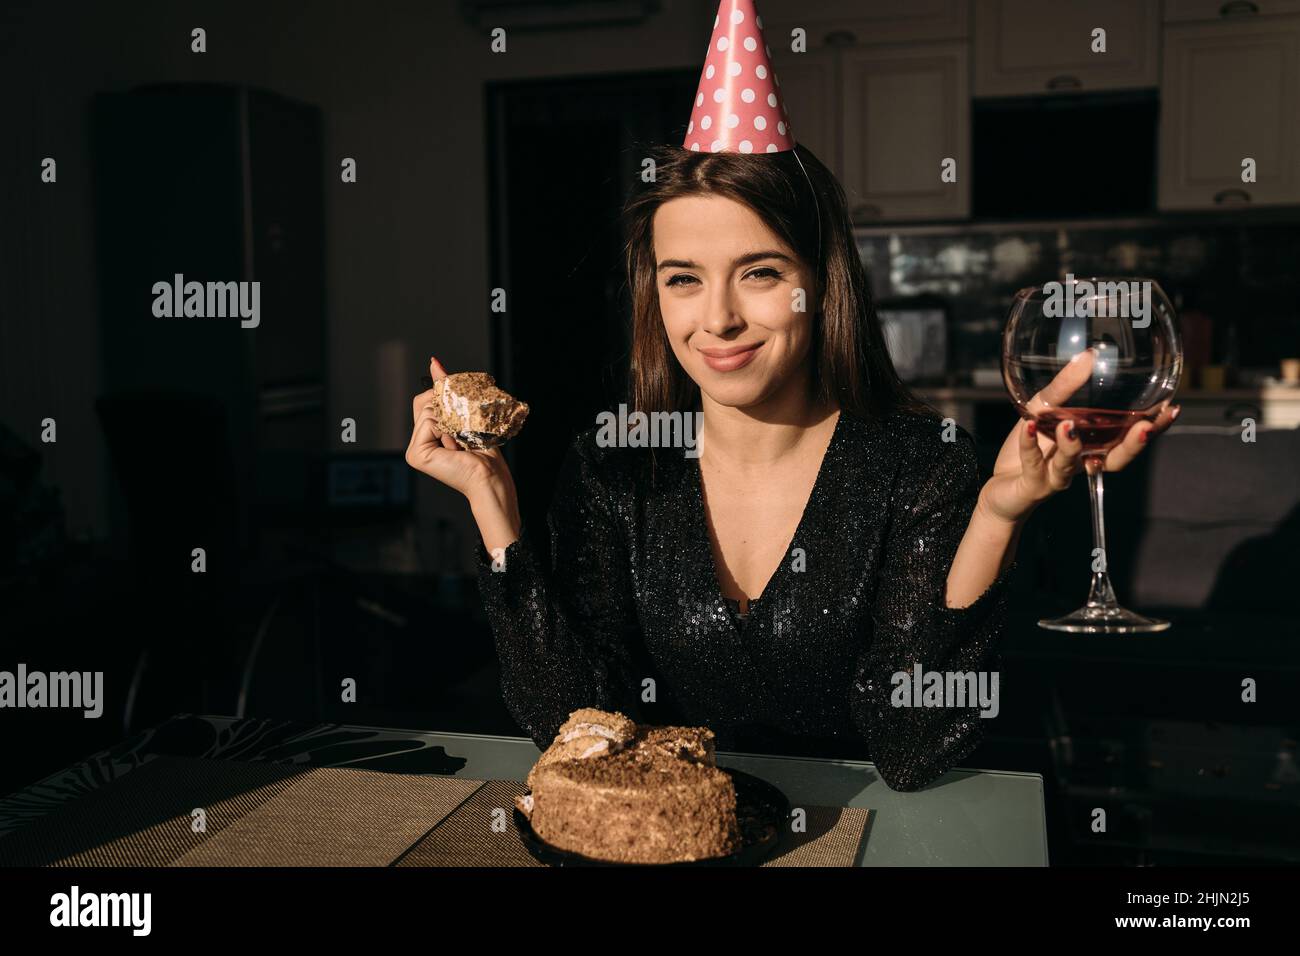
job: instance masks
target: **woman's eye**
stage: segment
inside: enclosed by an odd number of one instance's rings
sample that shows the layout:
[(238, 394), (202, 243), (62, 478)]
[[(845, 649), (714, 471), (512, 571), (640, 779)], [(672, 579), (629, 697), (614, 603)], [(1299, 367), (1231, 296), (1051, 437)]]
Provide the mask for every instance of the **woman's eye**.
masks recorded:
[(747, 274), (746, 278), (780, 278), (780, 274), (776, 269), (769, 267), (761, 267)]
[(694, 277), (688, 274), (678, 274), (671, 277), (666, 283), (667, 286), (675, 286), (687, 284), (696, 281)]

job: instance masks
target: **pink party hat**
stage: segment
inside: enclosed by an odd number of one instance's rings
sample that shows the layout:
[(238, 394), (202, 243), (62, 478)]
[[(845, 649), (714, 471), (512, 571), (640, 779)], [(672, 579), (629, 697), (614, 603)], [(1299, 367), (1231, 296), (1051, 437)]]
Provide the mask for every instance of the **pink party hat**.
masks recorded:
[(723, 151), (763, 153), (792, 150), (795, 145), (779, 84), (770, 62), (771, 51), (765, 43), (761, 20), (752, 0), (721, 0), (683, 147), (697, 151), (716, 152)]

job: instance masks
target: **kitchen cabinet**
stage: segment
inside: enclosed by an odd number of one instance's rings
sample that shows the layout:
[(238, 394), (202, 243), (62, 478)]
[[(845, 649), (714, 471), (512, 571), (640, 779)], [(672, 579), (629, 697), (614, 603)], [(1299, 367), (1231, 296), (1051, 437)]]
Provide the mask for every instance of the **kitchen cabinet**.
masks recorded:
[[(960, 219), (969, 216), (969, 55), (965, 40), (936, 43), (877, 44), (813, 50), (800, 54), (773, 49), (773, 65), (788, 107), (796, 140), (806, 145), (832, 170), (845, 188), (851, 215), (857, 225), (892, 220)], [(941, 177), (943, 160), (956, 160), (956, 182), (944, 182)]]
[[(847, 194), (850, 213), (856, 225), (878, 220), (959, 219), (970, 215), (969, 57), (966, 42), (847, 48), (841, 52), (842, 134), (842, 182)], [(956, 182), (943, 182), (941, 175), (943, 161), (955, 159)]]
[(821, 47), (964, 38), (969, 34), (969, 10), (967, 0), (820, 0), (814, 3), (803, 0), (761, 0), (761, 13), (768, 42), (774, 49), (790, 50), (791, 30), (797, 27), (805, 30), (808, 51)]
[(1194, 391), (1180, 392), (1175, 401), (1183, 407), (1178, 420), (1179, 427), (1212, 427), (1241, 430), (1243, 419), (1252, 418), (1258, 428), (1300, 428), (1300, 389), (1276, 385), (1254, 388), (1239, 388), (1216, 392)]
[[(974, 96), (987, 97), (1096, 91), (1110, 89), (1155, 87), (1159, 79), (1159, 0), (979, 0), (973, 7)], [(1093, 52), (1093, 29), (1106, 30), (1106, 52)]]
[[(1183, 431), (1190, 428), (1241, 431), (1243, 418), (1254, 418), (1257, 428), (1290, 429), (1300, 427), (1300, 388), (1272, 385), (1215, 391), (1180, 390), (1173, 399), (1182, 409), (1175, 427)], [(978, 408), (982, 406), (1011, 407), (1005, 388), (955, 387), (921, 387), (916, 393), (944, 417), (950, 417), (968, 431), (975, 431)]]
[(796, 141), (806, 146), (839, 178), (843, 172), (840, 157), (840, 133), (841, 121), (839, 88), (837, 77), (837, 55), (832, 51), (812, 51), (805, 54), (790, 54), (774, 62), (774, 67), (791, 121), (791, 129)]
[[(1219, 208), (1230, 204), (1279, 205), (1300, 203), (1300, 140), (1297, 119), (1300, 115), (1300, 16), (1253, 16), (1215, 21), (1168, 24), (1164, 32), (1158, 207), (1169, 210)], [(1256, 182), (1241, 181), (1244, 158), (1256, 160)]]
[(1229, 19), (1249, 16), (1300, 13), (1300, 0), (1164, 0), (1163, 19), (1168, 22)]

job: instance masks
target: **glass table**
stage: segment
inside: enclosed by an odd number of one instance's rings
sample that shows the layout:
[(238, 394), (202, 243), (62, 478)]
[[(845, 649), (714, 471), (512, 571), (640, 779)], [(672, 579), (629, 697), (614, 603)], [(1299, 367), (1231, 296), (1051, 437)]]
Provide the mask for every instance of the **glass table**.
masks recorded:
[[(336, 724), (312, 724), (282, 720), (181, 714), (0, 800), (0, 838), (72, 799), (115, 780), (154, 757), (167, 755), (243, 761), (265, 761), (307, 767), (348, 767), (396, 773), (437, 773), (472, 779), (524, 779), (540, 752), (528, 738)], [(763, 778), (784, 791), (795, 808), (802, 804), (868, 808), (872, 811), (863, 866), (1044, 866), (1048, 864), (1043, 780), (1039, 774), (965, 769), (954, 769), (920, 792), (891, 791), (869, 762), (802, 758), (719, 751), (718, 764)]]

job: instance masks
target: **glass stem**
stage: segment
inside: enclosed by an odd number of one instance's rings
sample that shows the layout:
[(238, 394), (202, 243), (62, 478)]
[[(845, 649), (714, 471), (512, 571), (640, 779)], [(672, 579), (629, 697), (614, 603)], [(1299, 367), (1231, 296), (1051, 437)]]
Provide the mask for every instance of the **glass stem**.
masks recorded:
[(1106, 551), (1103, 499), (1103, 482), (1104, 458), (1100, 456), (1087, 456), (1084, 462), (1087, 475), (1091, 506), (1094, 547), (1091, 561), (1092, 573), (1091, 583), (1087, 604), (1088, 608), (1116, 609), (1118, 604), (1109, 579)]

